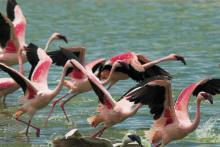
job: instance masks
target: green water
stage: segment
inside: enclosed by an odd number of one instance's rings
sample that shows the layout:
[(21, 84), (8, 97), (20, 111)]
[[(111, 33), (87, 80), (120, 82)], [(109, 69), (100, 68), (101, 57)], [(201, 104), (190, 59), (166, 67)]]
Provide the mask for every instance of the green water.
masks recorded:
[[(181, 54), (186, 57), (188, 65), (184, 67), (181, 63), (173, 62), (159, 64), (174, 76), (173, 82), (174, 100), (182, 88), (193, 82), (209, 77), (219, 77), (220, 70), (218, 66), (220, 62), (220, 1), (216, 0), (165, 0), (75, 0), (17, 0), (21, 7), (26, 17), (28, 22), (26, 34), (26, 42), (32, 42), (42, 47), (44, 47), (48, 37), (54, 32), (59, 32), (65, 34), (71, 42), (65, 46), (81, 45), (87, 48), (86, 57), (87, 62), (97, 58), (103, 57), (108, 58), (119, 53), (127, 51), (132, 51), (144, 54), (152, 60), (173, 53)], [(41, 136), (37, 138), (33, 130), (28, 138), (19, 133), (25, 126), (15, 121), (12, 116), (18, 106), (17, 99), (23, 92), (20, 90), (7, 97), (6, 105), (0, 104), (0, 147), (18, 146), (22, 147), (29, 146), (36, 147), (46, 145), (56, 136), (61, 136), (71, 129), (77, 127), (83, 134), (88, 135), (95, 131), (87, 122), (86, 118), (95, 113), (97, 103), (97, 99), (93, 92), (82, 94), (65, 106), (73, 124), (67, 123), (61, 110), (57, 105), (55, 112), (49, 121), (48, 128), (43, 127), (43, 123), (49, 111), (50, 106), (43, 109), (38, 112), (33, 119), (33, 123), (41, 127)], [(202, 118), (199, 128), (194, 132), (182, 140), (173, 142), (167, 146), (172, 147), (205, 147), (209, 146), (214, 147), (220, 146), (220, 96), (215, 96), (213, 105), (205, 103), (201, 106)], [(117, 125), (107, 130), (103, 136), (118, 142), (127, 131), (133, 130), (142, 136), (145, 141), (144, 131), (149, 129), (152, 121), (147, 108), (143, 107), (136, 115)], [(117, 98), (135, 84), (132, 80), (120, 82), (114, 87), (110, 91), (113, 97)], [(58, 67), (52, 66), (49, 77), (49, 87), (53, 89), (59, 80), (62, 68)], [(190, 114), (193, 116), (195, 109), (195, 98), (192, 98), (189, 109)], [(6, 0), (0, 0), (0, 10), (5, 13), (5, 8)], [(50, 50), (56, 50), (58, 45), (63, 43), (56, 43), (51, 46)], [(63, 89), (58, 97), (67, 92), (67, 89)], [(25, 68), (27, 74), (30, 66), (26, 63)], [(7, 76), (1, 70), (0, 77)]]

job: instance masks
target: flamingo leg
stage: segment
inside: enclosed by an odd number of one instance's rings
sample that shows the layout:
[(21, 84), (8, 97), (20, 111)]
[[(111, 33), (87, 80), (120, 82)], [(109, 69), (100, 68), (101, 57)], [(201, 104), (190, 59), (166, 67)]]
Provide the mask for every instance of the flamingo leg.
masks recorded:
[(52, 107), (50, 112), (49, 112), (48, 116), (45, 121), (45, 126), (47, 126), (48, 122), (48, 120), (53, 112), (54, 108), (58, 102), (59, 102), (64, 98), (69, 95), (73, 93), (67, 92), (69, 93), (67, 93), (63, 96), (52, 103)]
[(72, 93), (69, 97), (68, 99), (67, 99), (62, 103), (60, 105), (61, 108), (64, 113), (67, 120), (69, 123), (69, 119), (66, 112), (64, 108), (64, 105), (74, 97), (78, 95), (80, 93), (74, 93), (76, 94)]
[(105, 127), (104, 125), (104, 127), (94, 134), (93, 133), (92, 138), (101, 137), (103, 133), (108, 127)]
[(28, 132), (27, 132), (29, 127), (30, 126), (36, 130), (36, 136), (39, 137), (40, 135), (40, 128), (37, 127), (31, 124), (31, 120), (28, 121), (30, 122), (27, 122), (18, 118), (16, 118), (16, 120), (25, 124), (28, 125), (28, 127), (26, 131), (26, 136)]

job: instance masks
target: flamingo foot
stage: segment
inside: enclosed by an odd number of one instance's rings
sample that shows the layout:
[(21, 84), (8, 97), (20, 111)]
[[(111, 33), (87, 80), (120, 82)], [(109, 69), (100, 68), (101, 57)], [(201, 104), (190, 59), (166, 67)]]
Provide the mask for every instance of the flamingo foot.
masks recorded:
[(66, 103), (61, 103), (60, 106), (65, 115), (66, 118), (68, 122), (70, 121), (65, 110), (64, 105)]

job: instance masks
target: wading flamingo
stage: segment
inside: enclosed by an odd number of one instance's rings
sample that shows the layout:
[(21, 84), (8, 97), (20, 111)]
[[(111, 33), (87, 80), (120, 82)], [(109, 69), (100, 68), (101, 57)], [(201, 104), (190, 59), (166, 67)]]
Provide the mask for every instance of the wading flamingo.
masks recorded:
[[(20, 86), (11, 78), (0, 78), (0, 98), (3, 97), (3, 102), (5, 102), (5, 99), (7, 95), (14, 92), (18, 89), (19, 89)], [(66, 42), (66, 43), (68, 42), (66, 37), (63, 35), (59, 33), (53, 33), (49, 38), (46, 45), (44, 50), (48, 50), (47, 49), (52, 42), (56, 40), (62, 40)], [(22, 52), (26, 50), (20, 49), (20, 53), (19, 51), (17, 57), (21, 59), (19, 60), (22, 61), (22, 63), (19, 63), (19, 70), (18, 70), (23, 76), (24, 74), (23, 65), (23, 59), (25, 58), (22, 58), (23, 53)], [(61, 56), (62, 54), (63, 53), (59, 54)], [(50, 53), (51, 52), (47, 53), (50, 54)], [(54, 60), (56, 60), (55, 58)], [(37, 65), (37, 62), (36, 63)]]
[[(45, 51), (39, 48), (33, 44), (31, 44), (27, 47), (29, 52), (37, 52), (39, 59), (40, 59), (32, 74), (31, 79), (31, 80), (28, 79), (15, 70), (11, 68), (4, 64), (0, 63), (0, 69), (1, 69), (9, 74), (21, 87), (24, 93), (23, 99), (22, 97), (20, 101), (24, 104), (18, 109), (17, 110), (15, 114), (15, 119), (27, 125), (26, 134), (27, 135), (28, 134), (28, 130), (30, 126), (36, 129), (36, 135), (39, 136), (40, 134), (40, 128), (38, 128), (31, 124), (32, 119), (37, 110), (38, 110), (48, 105), (49, 102), (58, 94), (61, 89), (63, 85), (65, 75), (68, 74), (70, 68), (72, 68), (72, 63), (71, 65), (69, 60), (64, 66), (60, 81), (53, 91), (48, 88), (47, 79), (48, 73), (52, 62), (51, 58), (47, 55)], [(27, 122), (20, 119), (19, 117), (25, 113), (28, 113), (29, 117), (29, 121)], [(33, 55), (32, 60), (35, 60), (35, 57)]]
[(96, 127), (99, 123), (103, 122), (105, 126), (91, 137), (95, 137), (94, 138), (99, 136), (100, 137), (106, 129), (114, 125), (123, 121), (129, 117), (134, 115), (142, 105), (142, 104), (138, 103), (135, 107), (133, 102), (129, 102), (128, 100), (123, 98), (117, 102), (112, 98), (110, 94), (105, 88), (94, 74), (90, 71), (85, 69), (80, 63), (75, 60), (72, 60), (73, 65), (76, 69), (77, 68), (87, 76), (92, 87), (99, 99), (100, 103), (97, 109), (99, 113), (98, 115), (88, 118), (88, 122), (94, 127)]
[(109, 87), (106, 89), (110, 89), (117, 81), (121, 80), (125, 80), (129, 78), (129, 77), (138, 82), (142, 81), (145, 79), (153, 76), (162, 75), (171, 77), (170, 74), (155, 64), (162, 62), (174, 60), (174, 61), (179, 60), (185, 64), (187, 64), (186, 63), (183, 57), (175, 54), (171, 54), (165, 57), (157, 59), (158, 60), (151, 61), (144, 56), (139, 54), (135, 54), (134, 52), (125, 52), (127, 53), (122, 53), (118, 55), (114, 56), (106, 62), (102, 69), (100, 71), (100, 79), (107, 79), (102, 83), (109, 83)]
[[(153, 116), (154, 122), (150, 130), (149, 134), (150, 142), (153, 147), (158, 147), (163, 146), (174, 140), (182, 139), (190, 133), (194, 131), (198, 127), (200, 120), (200, 105), (202, 101), (207, 100), (213, 105), (213, 100), (212, 95), (219, 94), (220, 92), (220, 79), (205, 79), (200, 81), (196, 83), (191, 84), (182, 90), (176, 101), (175, 106), (172, 97), (171, 81), (160, 76), (160, 78), (149, 80), (139, 84), (128, 91), (123, 97), (128, 97), (129, 100), (138, 104), (148, 105), (150, 109), (150, 112)], [(196, 111), (194, 119), (191, 121), (189, 117), (188, 110), (188, 106), (191, 95), (196, 96)]]

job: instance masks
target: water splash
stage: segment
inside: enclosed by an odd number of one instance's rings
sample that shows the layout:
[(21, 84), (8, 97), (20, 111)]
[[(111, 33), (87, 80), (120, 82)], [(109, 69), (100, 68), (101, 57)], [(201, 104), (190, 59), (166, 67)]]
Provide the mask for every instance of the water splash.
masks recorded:
[(199, 140), (201, 142), (217, 143), (220, 143), (220, 134), (215, 133), (217, 132), (216, 130), (216, 126), (220, 120), (220, 118), (214, 117), (212, 117), (210, 118), (195, 131), (197, 140)]

